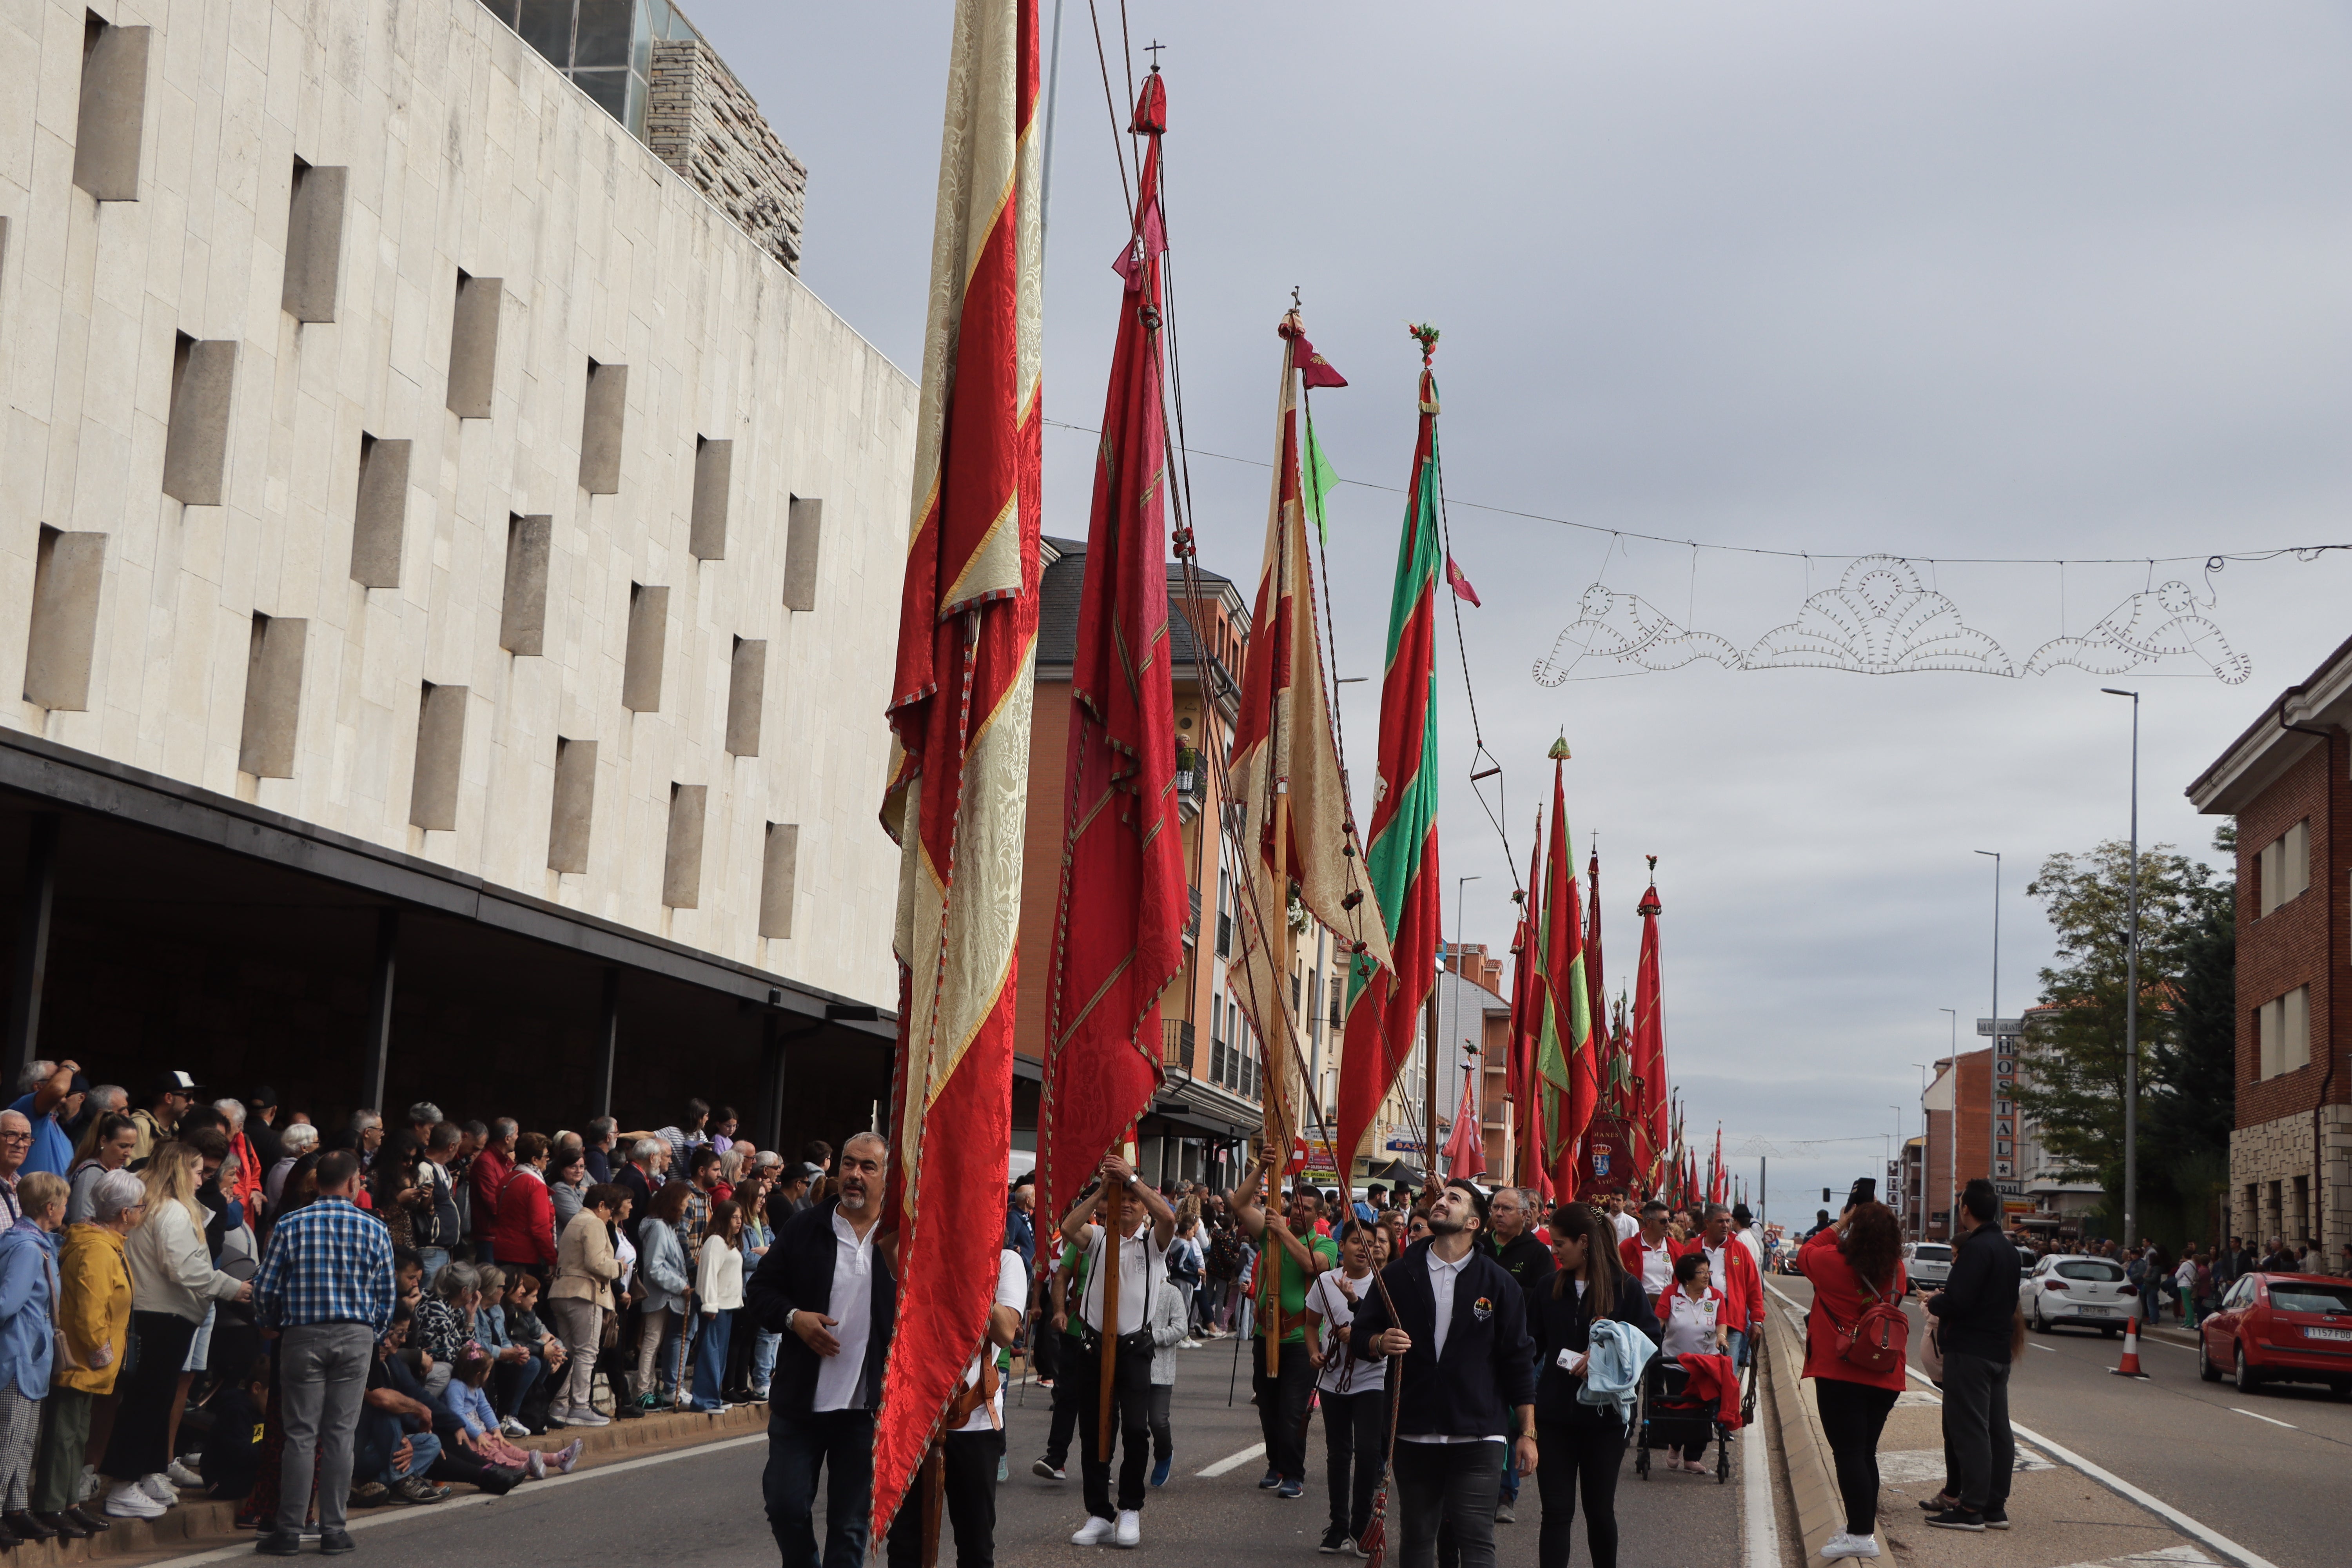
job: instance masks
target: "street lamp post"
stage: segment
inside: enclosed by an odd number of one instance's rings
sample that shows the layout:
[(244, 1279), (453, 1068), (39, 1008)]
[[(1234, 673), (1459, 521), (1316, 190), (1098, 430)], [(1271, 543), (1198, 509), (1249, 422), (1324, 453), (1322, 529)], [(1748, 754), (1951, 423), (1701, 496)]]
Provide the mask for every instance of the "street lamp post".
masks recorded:
[[(1950, 1105), (1948, 1109), (1948, 1192), (1947, 1242), (1954, 1241), (1956, 1234), (1954, 1207), (1957, 1203), (1957, 1138), (1958, 1106), (1958, 1075), (1957, 1040), (1957, 1008), (1941, 1007), (1951, 1018), (1951, 1042), (1948, 1064), (1953, 1081)], [(1923, 1187), (1927, 1174), (1923, 1168)], [(1926, 1225), (1923, 1219), (1923, 1240), (1925, 1237)]]
[(2102, 689), (2102, 693), (2129, 698), (2132, 703), (2132, 734), (2130, 789), (2130, 835), (2126, 974), (2126, 1039), (2124, 1137), (2123, 1245), (2130, 1247), (2137, 1233), (2137, 1018), (2138, 995), (2139, 884), (2137, 855), (2137, 760), (2139, 693), (2116, 689)]
[(1988, 1066), (1988, 1105), (1989, 1110), (1988, 1179), (1997, 1182), (2000, 1121), (2000, 1087), (1997, 1075), (2002, 1038), (1999, 1008), (1999, 951), (2001, 853), (1978, 850), (1974, 853), (1995, 859), (1992, 937), (1992, 994), (1991, 1045)]

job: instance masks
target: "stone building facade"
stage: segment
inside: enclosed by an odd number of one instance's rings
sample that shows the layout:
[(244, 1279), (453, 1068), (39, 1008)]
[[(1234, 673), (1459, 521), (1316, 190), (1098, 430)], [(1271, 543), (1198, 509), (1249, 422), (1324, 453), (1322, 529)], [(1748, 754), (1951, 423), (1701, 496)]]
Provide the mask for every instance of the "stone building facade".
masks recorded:
[[(10, 1044), (29, 1055), (46, 1010), (114, 1076), (165, 1067), (305, 1084), (327, 1104), (402, 1095), (452, 1061), (492, 1084), (542, 1082), (500, 1047), (533, 1039), (563, 1064), (547, 1114), (575, 1114), (669, 1084), (675, 1046), (734, 1056), (702, 1090), (779, 1103), (790, 1053), (822, 1076), (836, 1044), (858, 1069), (835, 1087), (863, 1124), (897, 989), (888, 947), (897, 856), (877, 824), (917, 388), (795, 279), (802, 171), (700, 39), (688, 97), (724, 87), (725, 144), (702, 137), (681, 176), (586, 86), (478, 0), (20, 0), (0, 14), (0, 43), (18, 63), (0, 87), (0, 879), (16, 910)], [(221, 1006), (207, 1014), (121, 955), (144, 943), (163, 970), (210, 975)]]
[(2186, 792), (2200, 811), (2235, 817), (2238, 854), (2236, 976), (2238, 1012), (2236, 1124), (2231, 1143), (2231, 1228), (2249, 1238), (2314, 1239), (2334, 1258), (2352, 1235), (2352, 1076), (2344, 1057), (2352, 1040), (2352, 977), (2347, 972), (2347, 891), (2352, 886), (2352, 642), (2346, 643), (2300, 685), (2288, 688)]

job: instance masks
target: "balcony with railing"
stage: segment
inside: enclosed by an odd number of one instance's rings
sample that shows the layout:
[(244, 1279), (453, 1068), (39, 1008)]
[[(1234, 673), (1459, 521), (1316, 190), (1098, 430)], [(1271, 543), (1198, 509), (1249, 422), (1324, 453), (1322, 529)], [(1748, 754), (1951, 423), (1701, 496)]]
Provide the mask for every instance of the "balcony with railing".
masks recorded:
[(1185, 944), (1189, 946), (1197, 946), (1197, 942), (1202, 911), (1202, 895), (1198, 886), (1188, 889), (1190, 904), (1189, 919), (1182, 934)]
[(1192, 1022), (1186, 1020), (1163, 1019), (1162, 1023), (1163, 1036), (1163, 1066), (1172, 1071), (1181, 1071), (1189, 1076), (1193, 1072), (1194, 1048), (1194, 1033)]

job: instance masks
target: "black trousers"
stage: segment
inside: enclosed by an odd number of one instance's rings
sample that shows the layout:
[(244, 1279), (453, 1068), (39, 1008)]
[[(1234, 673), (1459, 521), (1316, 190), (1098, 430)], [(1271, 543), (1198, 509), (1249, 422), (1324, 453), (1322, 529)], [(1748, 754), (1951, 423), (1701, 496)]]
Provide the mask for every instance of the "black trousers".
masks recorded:
[(1262, 1335), (1253, 1338), (1253, 1384), (1270, 1468), (1286, 1481), (1305, 1481), (1307, 1424), (1316, 1375), (1303, 1339), (1281, 1342), (1276, 1377), (1268, 1378), (1265, 1369), (1265, 1341)]
[(2015, 1465), (2015, 1445), (2007, 1410), (2011, 1364), (1964, 1352), (1946, 1353), (1942, 1415), (1948, 1484), (1956, 1487), (1962, 1510), (1982, 1512), (1987, 1507), (2005, 1509)]
[(165, 1470), (172, 1456), (167, 1451), (168, 1421), (178, 1378), (198, 1325), (172, 1312), (133, 1310), (131, 1322), (131, 1369), (117, 1381), (121, 1398), (100, 1473), (112, 1480), (132, 1480)]
[(1824, 1436), (1831, 1446), (1850, 1533), (1865, 1536), (1874, 1532), (1879, 1485), (1876, 1448), (1884, 1425), (1895, 1402), (1898, 1391), (1835, 1378), (1815, 1378), (1817, 1403)]
[(1369, 1527), (1382, 1465), (1387, 1405), (1385, 1391), (1373, 1388), (1338, 1395), (1327, 1389), (1319, 1396), (1326, 1440), (1330, 1524), (1359, 1541)]
[(1051, 1381), (1058, 1378), (1061, 1348), (1066, 1336), (1052, 1327), (1050, 1321), (1042, 1318), (1032, 1327), (1030, 1342), (1034, 1375), (1041, 1379)]
[(1507, 1461), (1507, 1444), (1492, 1442), (1456, 1444), (1415, 1443), (1399, 1439), (1394, 1451), (1396, 1494), (1401, 1519), (1401, 1568), (1435, 1568), (1441, 1558), (1466, 1568), (1496, 1568), (1495, 1516), (1502, 1472)]
[(1591, 1568), (1616, 1568), (1618, 1537), (1614, 1500), (1627, 1432), (1612, 1414), (1595, 1419), (1538, 1423), (1538, 1465), (1536, 1473), (1542, 1509), (1538, 1568), (1566, 1568), (1570, 1560), (1574, 1520), (1580, 1492)]
[[(1004, 1433), (997, 1430), (950, 1433), (943, 1440), (943, 1540), (951, 1530), (958, 1568), (992, 1568), (998, 1463), (1005, 1452)], [(919, 1568), (921, 1560), (923, 1499), (919, 1483), (899, 1509), (888, 1534), (886, 1549), (887, 1568)]]
[(1077, 1342), (1050, 1329), (1041, 1339), (1055, 1342), (1061, 1365), (1055, 1384), (1048, 1441), (1045, 1456), (1050, 1465), (1056, 1469), (1066, 1469), (1068, 1453), (1076, 1432), (1078, 1410), (1078, 1394), (1069, 1384), (1072, 1364), (1082, 1359)]
[[(1112, 1415), (1121, 1445), (1117, 1510), (1139, 1510), (1144, 1505), (1150, 1455), (1150, 1355), (1122, 1351), (1116, 1359)], [(1109, 1462), (1102, 1457), (1099, 1350), (1089, 1352), (1074, 1343), (1056, 1387), (1057, 1394), (1066, 1387), (1075, 1400), (1083, 1486), (1089, 1518), (1114, 1518)]]

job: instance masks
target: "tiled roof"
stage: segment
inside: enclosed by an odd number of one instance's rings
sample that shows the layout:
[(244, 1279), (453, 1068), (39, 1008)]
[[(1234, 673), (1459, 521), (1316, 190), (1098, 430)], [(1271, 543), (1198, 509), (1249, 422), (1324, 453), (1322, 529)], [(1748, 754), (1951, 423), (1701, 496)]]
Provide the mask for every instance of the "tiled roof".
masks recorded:
[[(1046, 537), (1045, 543), (1056, 557), (1045, 565), (1041, 574), (1037, 661), (1041, 667), (1073, 663), (1087, 552), (1085, 542)], [(1171, 605), (1171, 660), (1180, 673), (1187, 673), (1196, 656), (1191, 621)], [(1197, 565), (1194, 570), (1202, 587), (1212, 596), (1231, 580)], [(1177, 562), (1166, 566), (1171, 600), (1185, 592), (1184, 567)], [(1232, 679), (1212, 653), (1208, 658), (1230, 683)]]

